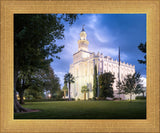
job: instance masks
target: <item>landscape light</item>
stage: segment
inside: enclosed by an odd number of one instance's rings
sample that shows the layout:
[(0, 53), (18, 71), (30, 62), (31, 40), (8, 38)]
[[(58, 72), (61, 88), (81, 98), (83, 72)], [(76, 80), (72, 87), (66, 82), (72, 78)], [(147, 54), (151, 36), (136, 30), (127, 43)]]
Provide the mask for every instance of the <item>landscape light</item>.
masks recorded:
[(51, 94), (48, 94), (48, 97), (51, 98)]

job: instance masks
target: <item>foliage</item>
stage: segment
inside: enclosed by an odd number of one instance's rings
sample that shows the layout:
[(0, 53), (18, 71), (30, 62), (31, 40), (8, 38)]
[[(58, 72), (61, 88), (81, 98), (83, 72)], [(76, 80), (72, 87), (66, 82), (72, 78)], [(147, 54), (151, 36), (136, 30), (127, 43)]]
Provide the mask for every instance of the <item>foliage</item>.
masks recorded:
[(68, 73), (64, 75), (64, 82), (65, 84), (70, 83), (74, 83), (75, 81), (73, 80), (75, 80), (72, 74), (70, 73)]
[(98, 97), (97, 100), (106, 100), (106, 98), (104, 97)]
[(29, 88), (25, 90), (24, 93), (25, 98), (29, 100), (32, 99), (43, 99), (45, 96), (43, 91), (41, 91), (43, 90), (39, 91), (33, 88)]
[[(15, 45), (14, 43), (15, 52), (14, 50), (15, 66), (19, 69), (24, 71), (29, 70), (33, 71), (33, 69), (42, 68), (46, 67), (53, 59), (51, 58), (53, 57), (59, 58), (58, 57), (54, 55), (62, 51), (63, 46), (58, 46), (54, 43), (56, 43), (56, 39), (62, 39), (63, 37), (64, 27), (63, 25), (58, 18), (57, 15), (53, 15), (49, 14), (45, 15), (46, 14), (38, 14), (32, 15), (34, 14), (25, 15), (15, 14), (14, 17), (14, 35)], [(46, 57), (50, 57), (50, 58), (46, 58)]]
[(89, 92), (89, 88), (86, 86), (82, 86), (81, 92), (84, 93), (84, 100), (86, 100), (86, 93)]
[[(41, 73), (42, 71), (37, 72), (39, 71), (34, 72), (28, 71), (27, 72), (19, 71), (18, 76), (17, 82), (16, 85), (16, 90), (18, 91), (20, 98), (20, 103), (23, 104), (24, 104), (23, 95), (24, 95), (24, 91), (27, 89), (31, 90), (31, 91), (35, 93), (32, 93), (36, 95), (33, 95), (33, 97), (37, 97), (37, 93), (44, 91), (43, 90), (43, 80), (41, 74), (43, 73)], [(40, 97), (39, 95), (38, 97)]]
[(65, 82), (65, 85), (64, 85), (62, 90), (64, 91), (64, 95), (63, 95), (65, 99), (66, 97), (66, 93), (68, 90), (67, 84)]
[(141, 76), (140, 73), (135, 73), (132, 75), (130, 74), (125, 77), (127, 78), (124, 78), (123, 85), (123, 93), (126, 94), (130, 94), (130, 101), (132, 99), (132, 95), (134, 94), (138, 94), (142, 93), (143, 85), (142, 87), (140, 76)]
[(57, 46), (56, 41), (58, 39), (63, 39), (64, 35), (64, 26), (62, 22), (61, 21), (62, 19), (67, 21), (71, 24), (76, 20), (77, 16), (76, 14), (61, 15), (53, 14), (15, 14), (14, 17), (14, 38), (15, 42), (14, 43), (15, 65), (18, 65), (18, 68), (23, 70), (32, 69), (32, 67), (39, 68), (44, 68), (45, 65), (49, 63), (54, 59), (52, 57), (60, 58), (57, 56), (54, 55), (62, 51), (63, 46)]
[(118, 90), (118, 94), (121, 95), (119, 94), (123, 94), (123, 85), (121, 81), (118, 81), (116, 86)]
[(64, 14), (60, 15), (54, 14), (15, 14), (14, 17), (14, 112), (27, 111), (27, 110), (22, 107), (17, 101), (16, 94), (16, 85), (18, 77), (18, 73), (21, 71), (25, 73), (29, 71), (32, 73), (38, 71), (39, 69), (43, 69), (48, 68), (48, 67), (51, 61), (52, 62), (54, 57), (59, 59), (59, 57), (55, 55), (60, 52), (61, 52), (64, 47), (65, 46), (59, 46), (56, 44), (56, 40), (59, 39), (63, 39), (64, 37), (64, 23), (62, 22), (67, 21), (71, 25), (77, 19), (78, 15), (76, 14)]
[(76, 99), (79, 101), (80, 101), (80, 98)]
[(68, 91), (68, 88), (66, 83), (65, 83), (62, 90), (64, 91)]
[(87, 86), (82, 86), (81, 92), (84, 93), (90, 92), (89, 91), (89, 90)]
[(121, 100), (121, 98), (115, 98), (117, 97), (113, 98), (113, 100)]
[(97, 66), (95, 64), (94, 69), (94, 77), (93, 81), (94, 79), (93, 86), (93, 96), (96, 97), (98, 96), (97, 92), (98, 94), (98, 84), (97, 71)]
[(115, 75), (113, 75), (109, 72), (107, 73), (106, 73), (99, 75), (99, 86), (100, 90), (99, 97), (103, 98), (108, 97), (113, 97), (113, 88), (114, 78), (115, 80), (114, 76)]
[[(36, 98), (30, 99), (25, 99), (25, 102), (40, 102), (53, 101), (68, 101), (67, 97), (66, 99), (58, 98), (54, 97), (54, 98), (47, 99), (41, 98), (43, 99), (34, 99)], [(72, 101), (75, 101), (74, 97), (73, 99), (72, 97)]]
[(69, 88), (69, 93), (68, 91), (69, 97), (69, 102), (71, 100), (70, 97), (70, 87), (71, 83), (74, 83), (75, 81), (75, 80), (72, 74), (70, 73), (68, 73), (64, 75), (64, 84), (67, 84), (68, 82)]
[(93, 97), (93, 100), (97, 100), (96, 97)]
[(52, 97), (53, 97), (54, 93), (56, 93), (56, 91), (59, 91), (60, 85), (60, 83), (58, 82), (60, 82), (58, 77), (57, 76), (54, 72), (54, 70), (50, 67), (49, 66), (49, 70), (46, 74), (45, 72), (44, 80), (45, 79), (44, 85), (45, 91), (49, 91)]
[(146, 42), (145, 44), (141, 43), (140, 44), (138, 47), (138, 48), (141, 52), (145, 53), (144, 58), (144, 60), (139, 60), (137, 61), (141, 64), (146, 64)]
[(63, 91), (59, 89), (60, 90), (57, 90), (55, 94), (56, 94), (56, 98), (59, 99), (61, 99), (63, 96)]
[(145, 100), (147, 98), (144, 96), (136, 96), (136, 98), (134, 99), (139, 100)]

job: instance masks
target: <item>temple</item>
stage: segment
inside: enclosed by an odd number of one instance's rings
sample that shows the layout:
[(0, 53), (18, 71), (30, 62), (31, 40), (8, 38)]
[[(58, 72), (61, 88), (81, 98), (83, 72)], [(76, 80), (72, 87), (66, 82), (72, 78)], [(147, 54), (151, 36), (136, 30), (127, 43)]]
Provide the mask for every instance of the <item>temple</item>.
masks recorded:
[[(128, 63), (120, 62), (120, 68), (119, 66), (119, 62), (108, 56), (104, 56), (103, 54), (98, 52), (97, 54), (88, 50), (89, 41), (87, 39), (87, 35), (85, 31), (84, 27), (82, 27), (82, 31), (80, 33), (80, 38), (78, 41), (78, 50), (77, 52), (73, 54), (73, 62), (70, 66), (70, 70), (69, 71), (75, 78), (75, 83), (71, 84), (71, 89), (70, 93), (72, 98), (79, 99), (83, 99), (84, 97), (82, 92), (81, 91), (82, 86), (87, 85), (87, 86), (89, 89), (89, 91), (86, 98), (93, 98), (93, 82), (94, 70), (94, 66), (97, 65), (97, 69), (98, 75), (102, 73), (109, 72), (110, 72), (114, 75), (115, 79), (113, 86), (114, 96), (115, 97), (119, 97), (118, 91), (116, 87), (117, 81), (120, 80), (118, 79), (123, 80), (126, 75), (135, 73), (135, 66), (133, 65), (129, 65)], [(121, 94), (120, 97), (125, 100), (125, 99), (129, 99), (129, 95), (127, 95)], [(136, 96), (133, 96), (133, 100), (135, 97)]]

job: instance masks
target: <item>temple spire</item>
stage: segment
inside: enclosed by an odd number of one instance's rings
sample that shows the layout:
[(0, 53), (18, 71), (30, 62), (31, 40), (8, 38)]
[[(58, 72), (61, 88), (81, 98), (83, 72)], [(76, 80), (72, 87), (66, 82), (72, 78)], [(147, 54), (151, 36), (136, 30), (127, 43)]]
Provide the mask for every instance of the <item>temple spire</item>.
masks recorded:
[(88, 51), (88, 45), (89, 43), (87, 39), (87, 35), (85, 31), (84, 30), (84, 26), (86, 25), (83, 25), (82, 28), (82, 30), (80, 34), (80, 40), (78, 40), (78, 46), (79, 52), (81, 50)]
[(84, 29), (85, 24), (83, 24), (82, 29), (82, 31), (86, 31)]

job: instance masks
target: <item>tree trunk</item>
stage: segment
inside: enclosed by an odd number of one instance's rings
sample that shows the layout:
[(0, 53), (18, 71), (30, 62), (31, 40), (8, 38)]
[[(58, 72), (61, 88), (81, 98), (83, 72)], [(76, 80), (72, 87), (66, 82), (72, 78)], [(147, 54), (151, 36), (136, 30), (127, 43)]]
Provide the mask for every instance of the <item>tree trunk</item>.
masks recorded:
[(69, 102), (70, 100), (70, 82), (69, 84)]
[(24, 92), (22, 90), (20, 93), (19, 91), (20, 100), (20, 104), (24, 104), (23, 96)]
[(18, 74), (18, 69), (17, 71), (16, 66), (14, 66), (14, 111), (15, 113), (20, 112), (27, 112), (28, 110), (22, 107), (18, 101), (16, 95), (16, 85)]
[(66, 96), (66, 91), (64, 91), (64, 100)]
[(132, 99), (132, 94), (130, 94), (130, 102)]
[(143, 98), (144, 96), (144, 91), (143, 93)]
[(84, 100), (86, 100), (86, 93), (84, 93)]

